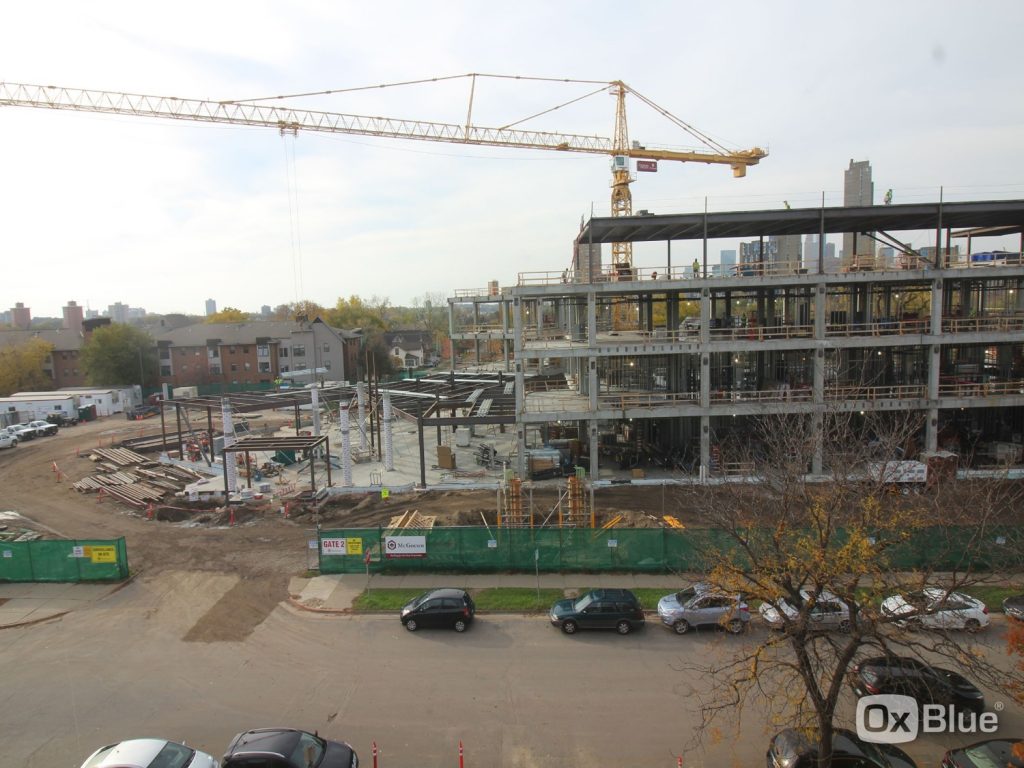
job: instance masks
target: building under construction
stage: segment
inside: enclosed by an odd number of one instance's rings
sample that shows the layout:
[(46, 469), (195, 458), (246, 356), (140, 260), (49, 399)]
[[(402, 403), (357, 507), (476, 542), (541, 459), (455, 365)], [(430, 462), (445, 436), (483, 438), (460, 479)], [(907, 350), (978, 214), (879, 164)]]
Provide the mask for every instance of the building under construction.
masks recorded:
[[(514, 287), (458, 292), (449, 300), (453, 349), (463, 352), (460, 363), (488, 363), (515, 374), (519, 477), (531, 476), (530, 453), (567, 442), (578, 446), (578, 462), (596, 479), (605, 471), (659, 467), (702, 476), (729, 471), (730, 445), (747, 443), (752, 419), (765, 414), (902, 411), (924, 415), (919, 451), (951, 450), (972, 466), (1020, 464), (1024, 429), (1024, 263), (1024, 201), (969, 202), (592, 218), (580, 231), (571, 268), (545, 273), (522, 273)], [(601, 264), (601, 246), (637, 242), (664, 243), (664, 255), (655, 265)], [(836, 270), (825, 258), (826, 235), (853, 233), (863, 245)], [(717, 240), (755, 240), (734, 266), (709, 265), (707, 253)], [(819, 247), (817, 258), (795, 257), (767, 243), (813, 234)], [(527, 373), (563, 371), (566, 387), (527, 390), (522, 384)], [(672, 243), (698, 240), (702, 256), (688, 264), (673, 263)], [(978, 243), (991, 236), (1020, 236), (1013, 252), (980, 250)], [(899, 237), (924, 230), (935, 245), (914, 250)], [(811, 471), (827, 471), (819, 454)]]

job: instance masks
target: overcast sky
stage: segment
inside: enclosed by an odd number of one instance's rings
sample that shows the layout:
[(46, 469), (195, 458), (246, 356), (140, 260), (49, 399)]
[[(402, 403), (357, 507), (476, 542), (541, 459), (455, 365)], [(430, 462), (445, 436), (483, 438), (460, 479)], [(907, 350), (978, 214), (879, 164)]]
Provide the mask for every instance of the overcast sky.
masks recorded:
[[(739, 180), (726, 167), (663, 163), (633, 183), (634, 210), (671, 213), (714, 210), (810, 206), (841, 203), (842, 175), (850, 160), (871, 160), (877, 200), (891, 187), (896, 203), (952, 199), (1024, 198), (1024, 102), (1022, 98), (1024, 2), (682, 2), (355, 3), (349, 2), (56, 2), (7, 4), (0, 41), (0, 80), (217, 100), (339, 89), (475, 72), (625, 82), (664, 108), (732, 148), (766, 147), (771, 155)], [(282, 137), (274, 130), (0, 106), (0, 135), (3, 139), (0, 309), (24, 302), (36, 316), (57, 315), (69, 299), (98, 310), (118, 301), (153, 312), (203, 313), (205, 298), (249, 311), (302, 298), (332, 306), (339, 296), (385, 296), (398, 305), (426, 294), (515, 282), (520, 272), (564, 270), (581, 217), (609, 214), (609, 160), (603, 156), (316, 134)], [(291, 106), (340, 112), (464, 123), (470, 83), (464, 80), (289, 100)], [(487, 80), (476, 84), (473, 123), (501, 127), (589, 93), (595, 86)], [(604, 92), (524, 124), (538, 129), (612, 136), (615, 100)], [(645, 144), (695, 147), (695, 141), (641, 103), (627, 103), (630, 137)], [(637, 251), (637, 266), (656, 266), (664, 261), (662, 248)], [(732, 242), (711, 244), (711, 261)]]

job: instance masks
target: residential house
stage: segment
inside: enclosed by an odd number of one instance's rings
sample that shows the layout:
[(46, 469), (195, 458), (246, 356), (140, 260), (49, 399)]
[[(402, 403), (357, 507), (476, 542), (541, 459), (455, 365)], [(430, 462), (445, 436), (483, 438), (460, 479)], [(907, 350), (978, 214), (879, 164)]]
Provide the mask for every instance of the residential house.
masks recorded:
[(401, 362), (401, 367), (408, 368), (421, 367), (429, 363), (435, 355), (434, 351), (433, 336), (432, 332), (421, 330), (400, 330), (384, 333), (385, 342), (392, 357)]

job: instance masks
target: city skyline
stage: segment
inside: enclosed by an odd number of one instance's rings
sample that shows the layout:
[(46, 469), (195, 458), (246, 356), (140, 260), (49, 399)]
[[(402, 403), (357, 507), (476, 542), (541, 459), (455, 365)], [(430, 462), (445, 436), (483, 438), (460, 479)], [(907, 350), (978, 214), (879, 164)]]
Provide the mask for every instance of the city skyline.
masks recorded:
[[(963, 19), (957, 4), (914, 2), (817, 5), (742, 3), (722, 9), (653, 3), (633, 10), (626, 25), (608, 24), (611, 7), (527, 5), (514, 14), (458, 5), (385, 15), (375, 8), (282, 8), (256, 2), (240, 13), (184, 2), (172, 19), (147, 7), (118, 2), (99, 10), (68, 2), (11, 8), (10, 24), (27, 32), (7, 41), (0, 58), (5, 80), (217, 100), (324, 91), (477, 72), (608, 81), (620, 78), (663, 107), (733, 149), (764, 146), (771, 154), (739, 180), (726, 167), (660, 162), (657, 173), (637, 173), (632, 209), (664, 213), (842, 205), (843, 173), (851, 159), (870, 162), (877, 195), (891, 188), (894, 202), (1024, 197), (1016, 146), (1024, 105), (1009, 97), (1024, 59), (1012, 35), (1024, 19), (1024, 8), (1012, 2), (988, 2)], [(340, 296), (383, 296), (402, 306), (425, 294), (516, 283), (518, 273), (565, 270), (581, 217), (609, 214), (609, 157), (519, 149), (475, 147), (329, 134), (282, 135), (275, 130), (0, 106), (0, 123), (12, 147), (0, 199), (8, 224), (0, 233), (0, 251), (12, 267), (0, 291), (0, 308), (21, 303), (55, 317), (59, 301), (37, 267), (73, 278), (79, 303), (94, 309), (125, 300), (156, 313), (190, 312), (213, 294), (219, 306), (245, 307), (310, 300), (330, 307)], [(473, 86), (473, 123), (611, 136), (615, 103), (598, 85), (479, 79)], [(468, 117), (469, 80), (457, 80), (259, 103), (462, 124)], [(697, 142), (636, 100), (627, 102), (630, 141), (690, 148)], [(708, 29), (724, 29), (741, 16), (773, 40), (772, 57), (743, 45), (726, 58)], [(854, 120), (847, 105), (870, 97), (878, 120)], [(663, 253), (638, 244), (634, 264), (659, 268)], [(986, 102), (986, 112), (950, 109), (931, 114), (927, 104)], [(988, 41), (984, 58), (959, 41), (981, 35)], [(694, 245), (680, 243), (680, 263), (692, 262)], [(715, 242), (711, 251), (738, 248), (737, 242)]]

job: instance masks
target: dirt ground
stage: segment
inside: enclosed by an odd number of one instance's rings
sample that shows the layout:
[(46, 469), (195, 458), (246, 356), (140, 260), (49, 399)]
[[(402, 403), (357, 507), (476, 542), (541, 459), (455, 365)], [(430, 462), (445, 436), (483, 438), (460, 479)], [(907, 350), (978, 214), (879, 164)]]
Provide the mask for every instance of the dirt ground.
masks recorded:
[[(229, 513), (210, 505), (185, 512), (178, 500), (156, 508), (155, 520), (147, 520), (145, 512), (93, 494), (74, 491), (71, 484), (96, 470), (87, 457), (91, 448), (111, 446), (124, 438), (158, 430), (158, 424), (138, 424), (112, 417), (63, 429), (56, 437), (40, 438), (0, 452), (0, 475), (3, 491), (0, 509), (18, 512), (24, 519), (7, 522), (13, 527), (35, 528), (50, 537), (79, 538), (126, 538), (131, 570), (146, 579), (171, 571), (201, 571), (229, 573), (242, 579), (194, 629), (189, 639), (201, 641), (242, 637), (259, 624), (280, 601), (286, 599), (289, 579), (306, 571), (312, 561), (308, 543), (317, 522), (330, 527), (377, 526), (411, 509), (437, 517), (437, 525), (480, 525), (484, 516), (492, 527), (496, 520), (496, 495), (492, 492), (432, 492), (398, 495), (383, 500), (377, 495), (336, 496), (316, 509), (297, 507), (286, 520), (275, 503), (235, 508), (235, 526), (229, 526)], [(655, 526), (663, 511), (680, 516), (678, 499), (670, 488), (663, 494), (660, 488), (634, 489), (623, 487), (598, 492), (599, 523), (621, 513), (622, 525)], [(533, 491), (532, 503), (539, 520), (548, 515), (557, 502), (558, 490), (554, 488)]]
[[(158, 431), (158, 425), (138, 424), (113, 417), (60, 430), (59, 436), (28, 441), (14, 449), (0, 451), (0, 476), (4, 493), (0, 510), (13, 510), (31, 522), (15, 521), (10, 525), (35, 528), (51, 536), (70, 538), (126, 538), (131, 569), (145, 578), (169, 571), (216, 572), (238, 576), (242, 580), (194, 630), (194, 641), (245, 636), (286, 596), (290, 577), (304, 573), (316, 559), (308, 545), (318, 523), (325, 527), (375, 527), (409, 510), (436, 517), (436, 526), (496, 524), (497, 497), (494, 491), (436, 491), (396, 494), (384, 500), (377, 495), (347, 495), (330, 498), (318, 507), (293, 507), (287, 519), (279, 513), (279, 502), (234, 507), (235, 525), (230, 527), (230, 513), (211, 505), (191, 508), (177, 500), (156, 508), (156, 519), (147, 521), (145, 512), (74, 490), (71, 484), (94, 471), (88, 449), (109, 445), (143, 430)], [(664, 515), (671, 515), (688, 527), (701, 524), (693, 503), (695, 493), (715, 493), (713, 488), (642, 486), (620, 486), (599, 489), (594, 496), (598, 526), (620, 516), (619, 527), (662, 527)], [(559, 499), (558, 481), (551, 481), (551, 485), (524, 492), (524, 504), (532, 506), (537, 523), (550, 517)], [(1010, 509), (1005, 509), (1004, 522), (1021, 523), (1024, 517), (1018, 494)], [(955, 506), (969, 510), (970, 503), (949, 500)]]

